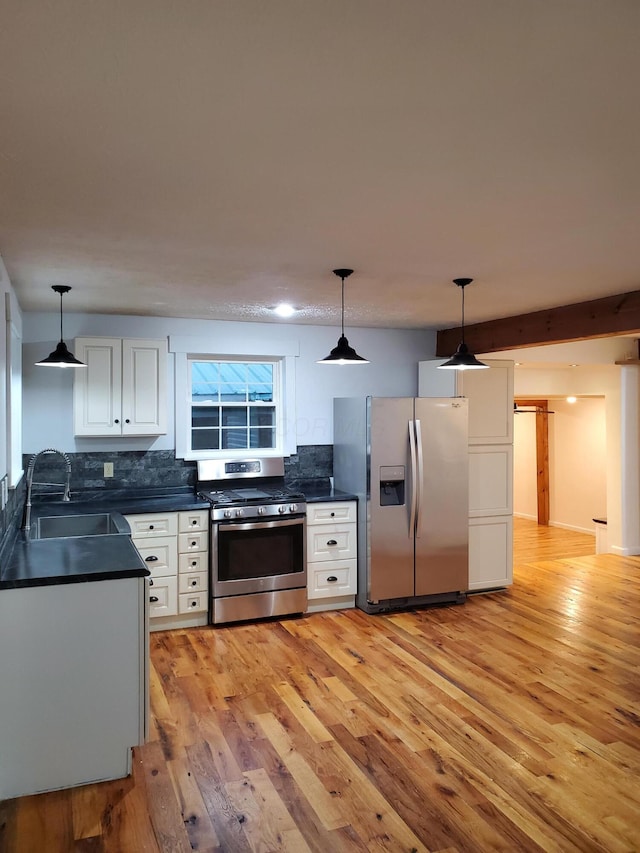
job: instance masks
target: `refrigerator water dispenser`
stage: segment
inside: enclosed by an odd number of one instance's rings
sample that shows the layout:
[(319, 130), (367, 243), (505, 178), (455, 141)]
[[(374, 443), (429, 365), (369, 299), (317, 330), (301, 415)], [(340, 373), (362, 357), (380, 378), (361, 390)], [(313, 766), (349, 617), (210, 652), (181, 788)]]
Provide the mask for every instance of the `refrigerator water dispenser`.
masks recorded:
[(380, 469), (380, 506), (396, 506), (405, 504), (405, 466), (382, 466)]

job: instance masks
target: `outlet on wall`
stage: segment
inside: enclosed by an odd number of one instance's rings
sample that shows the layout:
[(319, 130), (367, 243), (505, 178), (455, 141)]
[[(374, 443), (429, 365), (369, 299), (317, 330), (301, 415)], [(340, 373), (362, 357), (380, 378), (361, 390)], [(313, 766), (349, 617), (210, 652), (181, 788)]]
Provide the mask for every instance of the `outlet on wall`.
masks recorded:
[(113, 462), (104, 462), (104, 477), (109, 478), (114, 476), (114, 466)]

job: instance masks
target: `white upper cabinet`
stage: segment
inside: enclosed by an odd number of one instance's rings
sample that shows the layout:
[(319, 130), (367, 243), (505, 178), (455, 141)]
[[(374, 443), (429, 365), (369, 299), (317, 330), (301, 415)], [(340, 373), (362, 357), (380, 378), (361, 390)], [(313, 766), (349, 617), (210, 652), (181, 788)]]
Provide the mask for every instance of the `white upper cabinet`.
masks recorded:
[(469, 398), (469, 444), (510, 444), (513, 440), (513, 375), (514, 363), (510, 360), (485, 360), (491, 369), (459, 371), (439, 369), (440, 360), (419, 362), (419, 396), (463, 396)]
[(153, 340), (109, 338), (76, 338), (74, 350), (77, 358), (86, 363), (86, 369), (81, 368), (74, 371), (74, 435), (95, 437), (114, 436), (159, 435), (167, 432), (167, 340)]

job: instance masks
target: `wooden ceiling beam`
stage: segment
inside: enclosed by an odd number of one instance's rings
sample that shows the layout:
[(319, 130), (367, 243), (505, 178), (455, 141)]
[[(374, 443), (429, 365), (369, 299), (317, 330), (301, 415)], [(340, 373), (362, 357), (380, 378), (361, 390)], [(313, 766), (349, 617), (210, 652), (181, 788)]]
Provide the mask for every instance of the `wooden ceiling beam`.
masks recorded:
[[(640, 290), (594, 300), (465, 326), (465, 341), (470, 350), (476, 354), (601, 337), (640, 333)], [(460, 327), (437, 331), (436, 357), (447, 357), (452, 355), (460, 342)]]

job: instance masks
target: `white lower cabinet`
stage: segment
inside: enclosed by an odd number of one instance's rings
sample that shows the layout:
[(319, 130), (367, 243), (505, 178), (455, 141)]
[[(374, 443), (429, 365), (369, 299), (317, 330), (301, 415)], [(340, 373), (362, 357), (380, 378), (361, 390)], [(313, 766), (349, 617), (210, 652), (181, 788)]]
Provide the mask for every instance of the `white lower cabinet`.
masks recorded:
[(339, 501), (307, 504), (307, 561), (308, 583), (308, 612), (351, 607), (355, 606), (355, 596), (357, 589), (357, 501)]
[(513, 580), (513, 519), (511, 515), (469, 519), (469, 592), (503, 588), (512, 584)]
[(208, 560), (209, 514), (208, 509), (170, 513), (152, 513), (126, 516), (131, 528), (133, 541), (150, 571), (150, 631), (204, 625), (208, 623)]
[(147, 584), (143, 577), (3, 590), (0, 596), (0, 725), (0, 800), (125, 777), (131, 772), (132, 761), (131, 748), (144, 743), (148, 694), (146, 602)]

